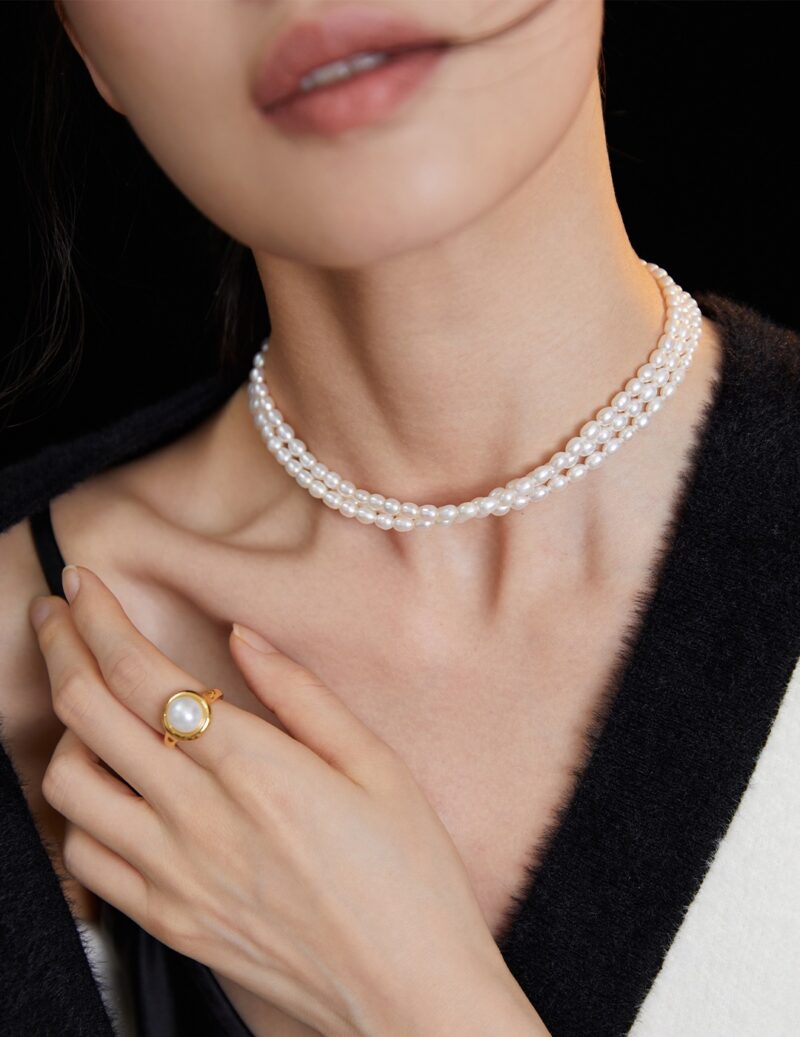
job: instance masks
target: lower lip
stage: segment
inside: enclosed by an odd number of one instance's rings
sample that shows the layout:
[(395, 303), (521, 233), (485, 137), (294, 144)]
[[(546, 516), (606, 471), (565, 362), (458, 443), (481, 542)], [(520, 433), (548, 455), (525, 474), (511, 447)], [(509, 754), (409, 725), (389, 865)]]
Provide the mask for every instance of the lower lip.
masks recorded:
[(262, 109), (264, 116), (285, 131), (334, 135), (359, 126), (370, 124), (388, 116), (407, 97), (413, 93), (432, 75), (445, 53), (444, 47), (418, 49), (391, 60), (377, 68), (357, 74), (352, 78), (298, 95), (273, 107)]

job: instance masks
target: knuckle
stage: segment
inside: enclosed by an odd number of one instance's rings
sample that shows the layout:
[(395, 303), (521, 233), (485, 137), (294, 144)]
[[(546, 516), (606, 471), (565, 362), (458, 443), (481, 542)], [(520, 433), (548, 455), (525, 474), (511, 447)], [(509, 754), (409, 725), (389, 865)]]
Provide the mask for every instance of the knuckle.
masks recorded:
[(169, 946), (180, 953), (188, 954), (195, 944), (198, 935), (196, 927), (192, 923), (190, 915), (180, 905), (180, 895), (172, 897), (161, 895), (155, 887), (151, 886), (148, 893), (147, 905), (144, 912), (143, 927), (160, 942)]
[(60, 637), (62, 629), (62, 618), (58, 611), (53, 611), (46, 617), (44, 621), (39, 627), (37, 634), (38, 641), (43, 651), (47, 652), (50, 651)]
[(136, 696), (141, 692), (147, 682), (148, 662), (145, 654), (140, 647), (128, 644), (113, 650), (108, 657), (104, 669), (106, 681), (119, 699), (123, 701)]
[(63, 753), (57, 753), (51, 760), (44, 773), (41, 787), (44, 798), (50, 805), (60, 812), (65, 804), (68, 790), (70, 786), (71, 776), (70, 759)]
[(67, 824), (62, 845), (62, 860), (67, 871), (74, 877), (80, 880), (83, 873), (83, 863), (85, 859), (86, 841), (82, 830), (73, 824)]
[(91, 699), (90, 689), (83, 673), (79, 670), (74, 670), (65, 674), (54, 690), (53, 697), (54, 710), (59, 718), (66, 726), (71, 727), (81, 722), (89, 711)]
[(369, 773), (374, 785), (385, 791), (400, 794), (406, 793), (417, 784), (411, 770), (396, 750), (383, 740), (376, 737), (363, 749), (363, 771)]

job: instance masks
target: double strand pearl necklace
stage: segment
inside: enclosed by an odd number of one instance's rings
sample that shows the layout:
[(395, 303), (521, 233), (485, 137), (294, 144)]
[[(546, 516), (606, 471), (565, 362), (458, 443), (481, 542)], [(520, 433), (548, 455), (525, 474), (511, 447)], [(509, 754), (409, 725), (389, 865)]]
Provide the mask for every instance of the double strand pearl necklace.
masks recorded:
[(406, 532), (416, 528), (461, 523), (474, 518), (505, 515), (511, 510), (519, 510), (578, 480), (600, 466), (639, 430), (643, 429), (684, 379), (701, 334), (701, 312), (694, 298), (675, 283), (662, 267), (641, 260), (659, 284), (664, 298), (666, 314), (663, 332), (647, 361), (614, 397), (580, 428), (580, 435), (572, 438), (548, 462), (484, 495), (457, 505), (418, 505), (357, 487), (317, 459), (286, 421), (271, 395), (262, 372), (270, 338), (265, 339), (254, 358), (248, 385), (249, 405), (257, 429), (269, 451), (293, 479), (311, 495), (345, 517), (386, 530)]

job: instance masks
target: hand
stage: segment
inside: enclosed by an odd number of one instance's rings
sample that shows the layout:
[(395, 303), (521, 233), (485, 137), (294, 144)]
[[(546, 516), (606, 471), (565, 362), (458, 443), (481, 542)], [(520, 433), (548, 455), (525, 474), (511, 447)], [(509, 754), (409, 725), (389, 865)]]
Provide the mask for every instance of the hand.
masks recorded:
[(257, 651), (232, 631), (229, 650), (252, 692), (283, 723), (285, 730), (223, 699), (213, 702), (211, 726), (197, 739), (165, 747), (160, 713), (168, 696), (178, 689), (203, 690), (206, 685), (174, 664), (135, 628), (112, 593), (92, 570), (79, 566), (80, 590), (69, 605), (57, 596), (35, 599), (50, 610), (43, 619), (34, 603), (31, 614), (50, 679), (55, 713), (67, 728), (44, 774), (43, 795), (67, 820), (63, 854), (65, 867), (76, 879), (175, 950), (196, 959), (294, 1017), (328, 1035), (374, 1035), (406, 1032), (396, 1021), (427, 1000), (440, 1013), (444, 998), (463, 999), (466, 984), (485, 976), (503, 985), (506, 969), (449, 834), (401, 759), (312, 673), (277, 650)]

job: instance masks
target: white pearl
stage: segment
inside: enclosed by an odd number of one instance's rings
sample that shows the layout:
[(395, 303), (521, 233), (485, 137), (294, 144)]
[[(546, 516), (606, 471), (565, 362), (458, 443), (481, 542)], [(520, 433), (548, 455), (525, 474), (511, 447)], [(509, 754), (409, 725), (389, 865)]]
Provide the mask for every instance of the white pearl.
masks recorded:
[(598, 412), (597, 419), (601, 425), (609, 425), (615, 415), (615, 409), (612, 407), (605, 407)]
[(579, 452), (581, 456), (589, 455), (595, 448), (595, 444), (593, 440), (582, 437), (581, 442), (581, 446)]
[(438, 509), (437, 523), (441, 525), (450, 525), (454, 523), (458, 515), (458, 508), (453, 505), (444, 505)]
[(204, 711), (199, 702), (192, 697), (184, 694), (176, 697), (167, 705), (167, 718), (169, 722), (176, 731), (187, 734), (194, 732), (200, 727), (205, 717)]
[(412, 530), (414, 527), (414, 522), (413, 518), (403, 515), (395, 515), (392, 521), (392, 525), (395, 530), (402, 532), (406, 532)]
[(600, 429), (600, 424), (595, 420), (590, 420), (589, 422), (585, 423), (581, 429), (581, 436), (587, 439), (595, 440)]

